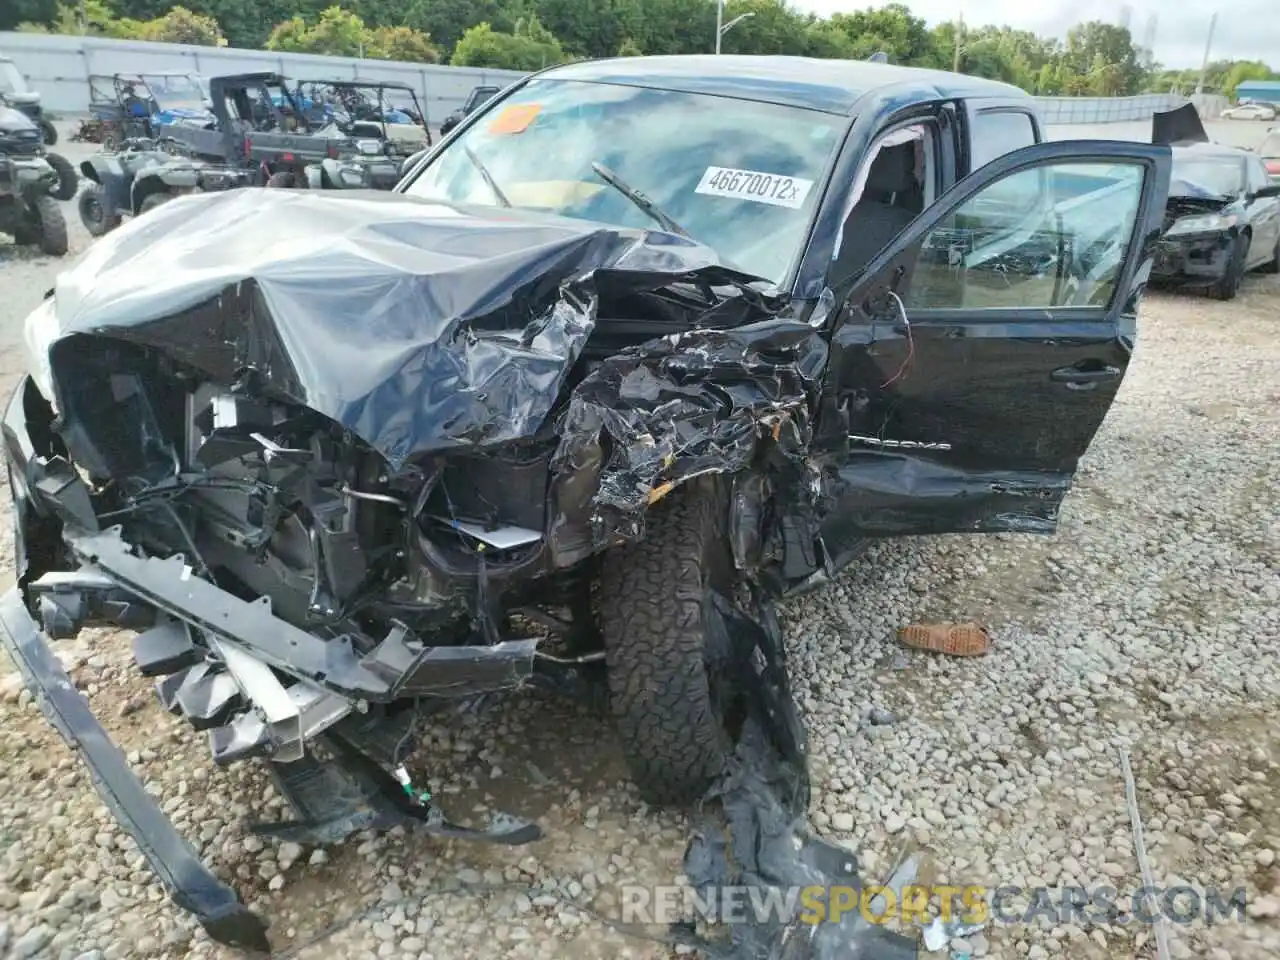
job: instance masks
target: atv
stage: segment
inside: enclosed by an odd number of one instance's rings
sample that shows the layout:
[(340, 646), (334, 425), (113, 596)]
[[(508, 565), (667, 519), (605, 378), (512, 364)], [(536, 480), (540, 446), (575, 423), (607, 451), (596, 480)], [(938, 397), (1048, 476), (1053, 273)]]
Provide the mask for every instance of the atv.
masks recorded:
[(382, 146), (375, 140), (361, 140), (356, 142), (354, 150), (342, 150), (337, 157), (327, 157), (316, 163), (308, 164), (300, 177), (290, 173), (275, 174), (267, 180), (266, 186), (270, 188), (295, 187), (307, 189), (365, 189), (390, 190), (399, 182), (403, 163), (383, 152)]
[(196, 75), (180, 73), (91, 75), (88, 79), (90, 98), (90, 118), (82, 121), (71, 137), (72, 141), (100, 143), (110, 152), (129, 139), (160, 137), (166, 126), (176, 124), (203, 126), (212, 120), (200, 78)]
[(45, 254), (52, 256), (64, 256), (68, 249), (67, 230), (61, 207), (49, 193), (58, 176), (43, 157), (11, 157), (0, 152), (0, 233), (10, 234), (17, 245), (38, 245)]
[(58, 137), (56, 129), (42, 110), (40, 94), (29, 89), (24, 78), (12, 60), (6, 57), (0, 57), (0, 104), (8, 105), (28, 116), (37, 127), (45, 144), (50, 145), (56, 144)]
[(78, 212), (87, 231), (94, 236), (101, 236), (119, 226), (125, 216), (138, 216), (177, 196), (254, 185), (255, 171), (210, 163), (175, 152), (179, 147), (172, 140), (128, 140), (121, 151), (113, 153), (98, 153), (81, 164), (81, 171), (87, 182), (78, 199)]
[(0, 97), (0, 152), (14, 157), (38, 157), (44, 159), (55, 175), (51, 196), (58, 200), (68, 200), (75, 196), (78, 180), (75, 169), (65, 157), (45, 150), (40, 130), (26, 112), (6, 105), (5, 97)]

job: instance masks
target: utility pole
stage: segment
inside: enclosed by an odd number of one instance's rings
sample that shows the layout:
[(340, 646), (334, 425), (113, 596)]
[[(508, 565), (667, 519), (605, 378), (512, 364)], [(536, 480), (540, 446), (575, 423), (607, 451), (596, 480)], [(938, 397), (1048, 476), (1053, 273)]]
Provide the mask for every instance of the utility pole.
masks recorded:
[(719, 55), (721, 52), (721, 39), (730, 29), (740, 22), (753, 17), (754, 13), (749, 12), (738, 16), (726, 23), (722, 23), (724, 0), (718, 0), (717, 5), (717, 29), (714, 54)]
[(960, 73), (960, 66), (962, 46), (962, 40), (964, 29), (963, 13), (961, 13), (957, 21), (955, 31), (955, 40), (953, 60), (953, 72)]
[(1209, 62), (1211, 46), (1216, 26), (1217, 16), (1216, 10), (1211, 17), (1203, 58), (1201, 72), (1196, 87), (1195, 91), (1197, 95), (1202, 94), (1207, 73), (1207, 69)]

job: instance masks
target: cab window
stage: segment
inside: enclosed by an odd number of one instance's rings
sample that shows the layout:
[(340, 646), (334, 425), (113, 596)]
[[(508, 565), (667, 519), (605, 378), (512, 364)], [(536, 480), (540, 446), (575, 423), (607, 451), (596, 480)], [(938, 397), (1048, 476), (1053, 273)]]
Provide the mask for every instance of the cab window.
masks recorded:
[(831, 277), (838, 283), (855, 276), (935, 199), (938, 193), (937, 125), (930, 120), (900, 126), (882, 135), (869, 152), (851, 189), (840, 233), (835, 244)]
[(976, 171), (999, 157), (1037, 142), (1036, 132), (1031, 115), (1023, 111), (1005, 110), (990, 110), (977, 113), (972, 119), (970, 131), (970, 172)]
[[(1143, 167), (1133, 163), (1088, 163), (1062, 160), (1013, 172), (983, 188), (925, 236), (910, 287), (904, 298), (907, 309), (938, 310), (1012, 308), (1107, 307), (1113, 298), (1138, 216), (1144, 180)], [(1013, 211), (1007, 206), (1010, 195), (1023, 198), (1025, 206)]]

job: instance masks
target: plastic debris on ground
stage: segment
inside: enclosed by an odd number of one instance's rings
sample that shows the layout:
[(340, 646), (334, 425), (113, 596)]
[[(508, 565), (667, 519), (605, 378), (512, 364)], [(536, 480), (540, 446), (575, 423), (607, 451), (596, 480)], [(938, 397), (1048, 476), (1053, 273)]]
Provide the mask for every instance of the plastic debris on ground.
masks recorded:
[[(810, 791), (806, 760), (805, 734), (788, 686), (780, 629), (770, 609), (760, 604), (749, 613), (720, 596), (712, 596), (715, 626), (735, 654), (734, 661), (748, 702), (741, 737), (724, 774), (705, 799), (685, 855), (684, 870), (694, 888), (710, 903), (716, 889), (727, 887), (782, 891), (809, 886), (862, 886), (855, 854), (810, 834), (805, 824)], [(812, 960), (907, 960), (918, 956), (916, 940), (871, 924), (854, 908), (835, 921), (813, 924), (802, 922), (799, 913), (752, 917), (753, 922), (728, 925), (723, 937), (711, 938), (686, 930), (676, 939), (694, 945), (712, 958)], [(908, 861), (890, 883), (906, 884), (914, 875), (914, 861)]]
[(989, 629), (977, 623), (956, 624), (952, 623), (917, 623), (900, 628), (898, 635), (899, 642), (904, 646), (950, 656), (967, 657), (984, 655), (990, 650), (992, 639)]

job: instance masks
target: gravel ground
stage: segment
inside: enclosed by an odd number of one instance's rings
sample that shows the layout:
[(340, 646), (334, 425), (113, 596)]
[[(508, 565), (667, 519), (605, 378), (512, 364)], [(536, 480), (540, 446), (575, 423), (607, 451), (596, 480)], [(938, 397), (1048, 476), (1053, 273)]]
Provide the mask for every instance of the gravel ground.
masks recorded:
[[(1150, 295), (1143, 304), (1138, 353), (1117, 402), (1079, 475), (1058, 536), (933, 537), (883, 543), (857, 561), (831, 588), (787, 605), (784, 616), (796, 691), (809, 722), (815, 792), (810, 816), (821, 833), (864, 852), (864, 871), (881, 879), (904, 849), (925, 852), (925, 876), (960, 884), (1139, 886), (1117, 752), (1123, 744), (1132, 756), (1156, 883), (1247, 887), (1250, 919), (1173, 929), (1173, 955), (1250, 960), (1280, 956), (1280, 662), (1280, 278), (1250, 275), (1238, 300), (1229, 306), (1196, 296)], [(300, 957), (667, 957), (672, 950), (616, 934), (591, 915), (617, 916), (619, 883), (669, 883), (678, 873), (688, 825), (680, 815), (648, 810), (627, 782), (616, 744), (592, 712), (531, 694), (432, 733), (412, 763), (450, 813), (463, 819), (497, 807), (540, 819), (547, 838), (517, 850), (401, 836), (358, 836), (327, 850), (257, 841), (245, 824), (281, 817), (281, 800), (253, 764), (220, 771), (209, 762), (202, 738), (162, 711), (130, 664), (126, 634), (89, 630), (57, 649), (130, 760), (207, 862), (273, 922), (275, 942)], [(0, 657), (0, 944), (14, 957), (232, 957), (168, 903), (130, 840), (106, 814), (86, 776)], [(1154, 958), (1148, 928), (1038, 923), (992, 926), (969, 938), (977, 954), (1001, 958)], [(20, 323), (55, 278), (59, 264), (0, 243), (0, 381), (7, 392), (21, 370)], [(996, 649), (981, 661), (955, 661), (896, 650), (891, 632), (905, 621), (974, 618), (993, 625)], [(12, 581), (8, 516), (0, 518), (0, 579)], [(305, 943), (359, 910), (365, 915), (309, 947)], [(74, 223), (73, 253), (89, 241)]]

